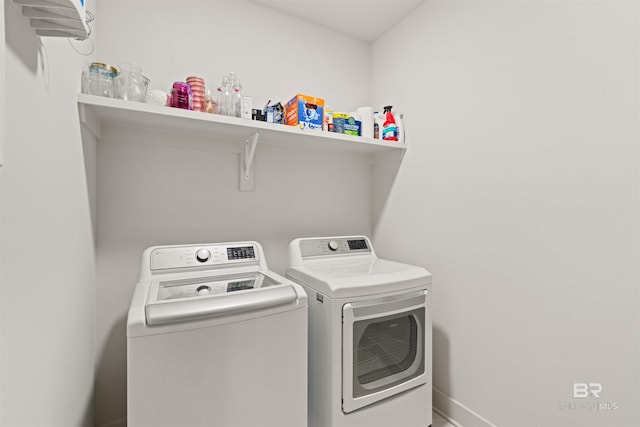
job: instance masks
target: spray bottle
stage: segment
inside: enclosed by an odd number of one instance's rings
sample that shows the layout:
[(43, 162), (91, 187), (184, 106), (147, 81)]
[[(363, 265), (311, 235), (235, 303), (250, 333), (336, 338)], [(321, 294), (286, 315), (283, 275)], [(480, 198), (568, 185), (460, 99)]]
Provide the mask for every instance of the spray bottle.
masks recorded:
[(384, 109), (385, 120), (383, 124), (382, 133), (382, 139), (389, 141), (398, 141), (397, 132), (397, 126), (392, 111), (391, 113), (392, 106), (385, 106)]
[(405, 137), (403, 120), (404, 114), (396, 110), (393, 114), (396, 123), (397, 129), (397, 134), (398, 142), (403, 143), (405, 143)]

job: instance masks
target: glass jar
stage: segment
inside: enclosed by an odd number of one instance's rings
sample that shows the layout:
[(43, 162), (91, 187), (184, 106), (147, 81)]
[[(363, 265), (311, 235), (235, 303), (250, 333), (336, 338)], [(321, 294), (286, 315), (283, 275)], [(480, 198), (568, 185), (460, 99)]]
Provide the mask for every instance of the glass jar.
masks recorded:
[(229, 116), (232, 115), (232, 95), (231, 83), (228, 76), (223, 76), (222, 84), (218, 89), (218, 95), (217, 106), (215, 112), (218, 114), (225, 115)]
[(217, 103), (212, 94), (210, 89), (206, 89), (205, 102), (205, 111), (208, 113), (212, 113), (216, 112), (216, 107)]
[(240, 118), (242, 115), (242, 92), (241, 94), (242, 87), (241, 82), (234, 72), (230, 73), (230, 78), (231, 86), (233, 91), (231, 95), (230, 109), (230, 113), (229, 115)]
[(89, 65), (89, 71), (98, 74), (108, 76), (114, 78), (117, 76), (118, 72), (116, 68), (104, 63), (94, 62)]
[(115, 85), (115, 97), (123, 100), (141, 102), (145, 102), (150, 81), (148, 78), (141, 74), (142, 69), (134, 64), (126, 63), (119, 63), (120, 70), (114, 81)]
[(107, 97), (114, 97), (114, 77), (118, 74), (115, 68), (106, 64), (94, 62), (89, 65), (88, 70), (82, 71), (81, 84), (81, 92), (83, 93)]
[(170, 101), (169, 106), (171, 107), (184, 109), (191, 110), (193, 109), (193, 96), (190, 85), (185, 82), (175, 82), (173, 85), (170, 97)]

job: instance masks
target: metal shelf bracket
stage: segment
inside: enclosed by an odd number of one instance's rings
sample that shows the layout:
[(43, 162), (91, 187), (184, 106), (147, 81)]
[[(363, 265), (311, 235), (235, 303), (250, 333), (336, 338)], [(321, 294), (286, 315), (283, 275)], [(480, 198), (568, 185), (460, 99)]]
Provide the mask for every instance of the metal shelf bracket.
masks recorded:
[(254, 175), (253, 170), (256, 147), (261, 133), (257, 131), (245, 140), (243, 149), (241, 166), (240, 189), (242, 191), (254, 191)]
[(245, 179), (249, 178), (254, 159), (256, 146), (259, 138), (259, 132), (255, 132), (255, 133), (245, 140), (244, 149), (245, 171), (244, 170), (245, 175)]

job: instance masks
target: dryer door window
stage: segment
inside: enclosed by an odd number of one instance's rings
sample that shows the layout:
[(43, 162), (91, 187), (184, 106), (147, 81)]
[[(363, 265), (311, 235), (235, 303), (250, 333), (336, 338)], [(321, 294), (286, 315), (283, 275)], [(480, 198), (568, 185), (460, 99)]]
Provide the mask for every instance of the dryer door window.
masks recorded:
[(425, 325), (426, 291), (419, 292), (381, 301), (370, 301), (344, 305), (343, 310), (343, 411), (346, 413), (425, 383)]
[(354, 323), (354, 340), (353, 344), (354, 358), (354, 396), (359, 397), (404, 381), (409, 377), (421, 374), (424, 370), (424, 363), (420, 364), (418, 357), (422, 353), (418, 348), (422, 340), (418, 336), (419, 325), (424, 321), (424, 308), (407, 313), (403, 313), (376, 319), (358, 321)]

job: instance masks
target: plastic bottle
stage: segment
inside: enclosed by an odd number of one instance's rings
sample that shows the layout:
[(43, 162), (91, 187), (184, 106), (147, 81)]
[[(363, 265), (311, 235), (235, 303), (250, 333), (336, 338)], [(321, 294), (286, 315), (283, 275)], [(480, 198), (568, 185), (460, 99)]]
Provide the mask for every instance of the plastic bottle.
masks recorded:
[(333, 126), (334, 128), (333, 119), (333, 111), (332, 107), (326, 106), (323, 110), (323, 131), (333, 132)]
[(385, 120), (384, 115), (379, 112), (375, 111), (377, 112), (374, 112), (374, 139), (382, 139), (382, 133), (381, 131)]
[(360, 107), (356, 110), (360, 116), (361, 124), (361, 136), (369, 138), (374, 138), (374, 113), (372, 107)]
[(382, 139), (389, 141), (398, 141), (397, 132), (397, 127), (392, 111), (391, 113), (392, 106), (385, 106), (384, 109), (385, 120), (383, 124), (382, 133)]
[(397, 134), (398, 142), (403, 143), (405, 142), (404, 126), (403, 121), (403, 114), (399, 112), (396, 111), (393, 115), (397, 126)]

